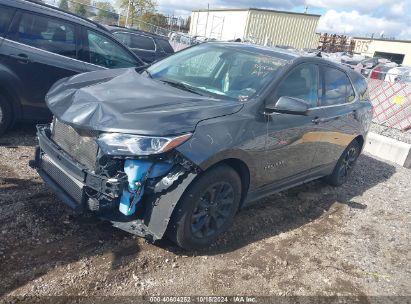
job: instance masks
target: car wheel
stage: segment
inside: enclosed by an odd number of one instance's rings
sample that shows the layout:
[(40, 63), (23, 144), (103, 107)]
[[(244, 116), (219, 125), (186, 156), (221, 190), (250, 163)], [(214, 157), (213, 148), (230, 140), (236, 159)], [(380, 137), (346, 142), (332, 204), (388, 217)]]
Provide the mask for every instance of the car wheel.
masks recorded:
[(238, 209), (241, 198), (241, 180), (237, 173), (229, 166), (223, 165), (211, 169), (205, 172), (194, 181), (186, 191), (180, 200), (173, 214), (168, 235), (178, 246), (188, 250), (203, 248), (213, 243), (232, 223), (234, 217)]
[(357, 160), (359, 156), (361, 151), (361, 147), (360, 143), (355, 139), (345, 150), (338, 161), (334, 169), (332, 174), (327, 178), (327, 182), (331, 185), (335, 186), (339, 186), (345, 183), (348, 179)]

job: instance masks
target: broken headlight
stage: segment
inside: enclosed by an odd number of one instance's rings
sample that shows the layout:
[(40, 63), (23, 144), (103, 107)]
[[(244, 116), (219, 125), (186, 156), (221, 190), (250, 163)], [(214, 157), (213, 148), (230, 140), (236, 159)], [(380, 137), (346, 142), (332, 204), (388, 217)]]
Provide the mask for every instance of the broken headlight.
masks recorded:
[(105, 133), (100, 135), (97, 141), (104, 154), (113, 155), (147, 155), (164, 153), (180, 145), (189, 139), (193, 135), (189, 133), (178, 136), (166, 137), (156, 137), (146, 136), (115, 133)]

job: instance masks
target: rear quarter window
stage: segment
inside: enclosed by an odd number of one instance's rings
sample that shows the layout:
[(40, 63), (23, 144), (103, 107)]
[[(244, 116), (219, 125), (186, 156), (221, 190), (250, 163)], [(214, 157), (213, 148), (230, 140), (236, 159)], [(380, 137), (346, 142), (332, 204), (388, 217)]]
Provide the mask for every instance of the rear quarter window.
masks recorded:
[(132, 56), (130, 51), (129, 53), (127, 49), (120, 44), (115, 42), (114, 40), (104, 35), (88, 29), (87, 30), (88, 50), (85, 54), (83, 60), (92, 64), (109, 68), (124, 68), (143, 65), (142, 63)]
[(14, 11), (14, 9), (9, 7), (6, 7), (2, 5), (0, 5), (0, 37), (5, 37), (6, 34), (9, 27), (10, 26)]

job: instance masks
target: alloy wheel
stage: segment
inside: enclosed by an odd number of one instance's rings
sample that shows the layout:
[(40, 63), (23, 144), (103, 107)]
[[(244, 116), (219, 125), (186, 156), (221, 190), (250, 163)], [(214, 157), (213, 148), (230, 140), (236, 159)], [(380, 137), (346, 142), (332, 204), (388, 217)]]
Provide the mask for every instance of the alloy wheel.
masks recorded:
[(234, 189), (228, 182), (219, 182), (211, 185), (204, 191), (193, 212), (191, 219), (191, 231), (196, 238), (202, 238), (211, 236), (216, 234), (230, 216), (232, 206), (234, 202)]
[(356, 148), (355, 147), (351, 147), (347, 152), (345, 156), (342, 161), (341, 165), (339, 169), (339, 177), (343, 179), (346, 179), (350, 173), (353, 167), (358, 156), (358, 152)]

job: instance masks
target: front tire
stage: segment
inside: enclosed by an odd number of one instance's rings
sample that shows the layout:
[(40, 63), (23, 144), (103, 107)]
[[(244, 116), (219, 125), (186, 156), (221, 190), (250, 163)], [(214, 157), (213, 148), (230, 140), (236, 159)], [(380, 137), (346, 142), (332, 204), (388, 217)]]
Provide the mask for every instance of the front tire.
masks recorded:
[(13, 119), (12, 114), (12, 110), (10, 105), (7, 101), (5, 97), (2, 95), (0, 95), (0, 135), (4, 134), (8, 129), (11, 125)]
[(170, 223), (169, 236), (178, 246), (187, 250), (200, 249), (210, 245), (224, 232), (231, 226), (234, 217), (239, 207), (241, 199), (241, 181), (236, 171), (227, 165), (222, 165), (205, 172), (193, 182), (181, 198), (174, 212)]
[(357, 160), (360, 154), (361, 150), (361, 144), (355, 139), (344, 151), (337, 163), (331, 175), (327, 177), (327, 181), (330, 185), (335, 186), (340, 186), (345, 183), (348, 179)]

